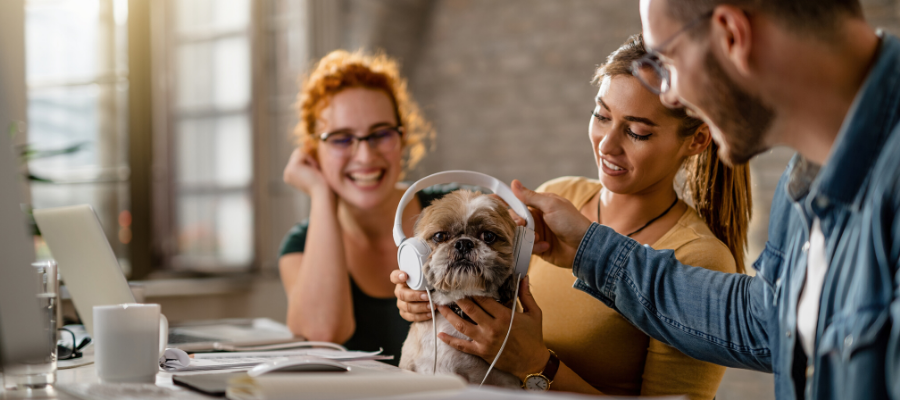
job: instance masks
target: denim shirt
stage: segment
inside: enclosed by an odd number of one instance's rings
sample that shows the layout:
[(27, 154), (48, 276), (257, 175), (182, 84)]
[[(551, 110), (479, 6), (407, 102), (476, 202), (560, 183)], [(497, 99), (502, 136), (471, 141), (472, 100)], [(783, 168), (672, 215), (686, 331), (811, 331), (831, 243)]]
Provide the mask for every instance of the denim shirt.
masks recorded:
[[(754, 265), (758, 275), (727, 274), (680, 264), (670, 250), (655, 251), (596, 223), (585, 234), (572, 265), (577, 287), (616, 310), (649, 335), (693, 357), (726, 366), (773, 372), (777, 399), (795, 399), (798, 392), (815, 399), (900, 399), (900, 304), (898, 288), (898, 260), (900, 256), (900, 112), (900, 39), (882, 32), (879, 53), (842, 126), (827, 164), (820, 168), (796, 155), (780, 181), (773, 200), (766, 247)], [(797, 340), (797, 303), (805, 278), (810, 227), (814, 218), (819, 218), (825, 239), (828, 268), (821, 296), (814, 354), (806, 358)]]

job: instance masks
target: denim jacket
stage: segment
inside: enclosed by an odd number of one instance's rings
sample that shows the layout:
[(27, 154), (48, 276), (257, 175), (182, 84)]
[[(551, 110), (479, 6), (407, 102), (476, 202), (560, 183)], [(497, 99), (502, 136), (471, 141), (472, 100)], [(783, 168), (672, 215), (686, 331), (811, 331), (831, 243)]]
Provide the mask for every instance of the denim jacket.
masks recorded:
[[(649, 335), (693, 357), (726, 366), (773, 372), (777, 399), (796, 399), (799, 392), (812, 399), (900, 399), (900, 312), (898, 264), (900, 254), (900, 39), (882, 32), (879, 53), (842, 126), (827, 164), (820, 168), (796, 155), (780, 181), (773, 200), (766, 247), (754, 265), (758, 275), (728, 274), (679, 264), (671, 250), (655, 251), (596, 223), (585, 234), (573, 264), (575, 286), (616, 310)], [(797, 340), (797, 303), (805, 278), (811, 224), (818, 217), (825, 239), (828, 268), (821, 296), (814, 354), (807, 359)]]

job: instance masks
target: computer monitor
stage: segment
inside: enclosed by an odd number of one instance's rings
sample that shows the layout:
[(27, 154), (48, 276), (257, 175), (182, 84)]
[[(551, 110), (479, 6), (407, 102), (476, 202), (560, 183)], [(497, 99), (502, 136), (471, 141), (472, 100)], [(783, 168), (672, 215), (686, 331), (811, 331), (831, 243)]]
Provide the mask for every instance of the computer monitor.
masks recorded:
[(42, 334), (49, 325), (49, 319), (42, 318), (37, 297), (38, 286), (34, 269), (29, 266), (34, 259), (34, 246), (28, 235), (26, 217), (21, 208), (22, 199), (21, 192), (22, 185), (16, 156), (9, 133), (10, 124), (14, 121), (24, 119), (25, 100), (24, 85), (24, 10), (22, 0), (0, 1), (0, 368), (11, 363), (24, 364), (40, 363), (50, 351), (46, 335)]
[(21, 200), (19, 188), (21, 184), (9, 135), (0, 133), (0, 228), (0, 253), (2, 257), (0, 272), (0, 355), (3, 365), (44, 359), (49, 351), (48, 342), (43, 334), (50, 319), (43, 320), (37, 296), (38, 284), (34, 270), (30, 265), (34, 258), (34, 244), (28, 238), (26, 227), (26, 217), (20, 206)]

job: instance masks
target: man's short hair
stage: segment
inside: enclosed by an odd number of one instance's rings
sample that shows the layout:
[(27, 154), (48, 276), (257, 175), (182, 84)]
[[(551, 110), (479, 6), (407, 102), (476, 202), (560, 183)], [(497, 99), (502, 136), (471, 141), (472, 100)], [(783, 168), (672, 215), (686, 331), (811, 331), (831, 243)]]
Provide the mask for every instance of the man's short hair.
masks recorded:
[(783, 23), (788, 28), (804, 33), (813, 33), (820, 34), (834, 32), (841, 17), (863, 18), (862, 7), (859, 0), (668, 0), (669, 11), (673, 17), (685, 23), (711, 10), (720, 5), (730, 5), (760, 11), (770, 15)]

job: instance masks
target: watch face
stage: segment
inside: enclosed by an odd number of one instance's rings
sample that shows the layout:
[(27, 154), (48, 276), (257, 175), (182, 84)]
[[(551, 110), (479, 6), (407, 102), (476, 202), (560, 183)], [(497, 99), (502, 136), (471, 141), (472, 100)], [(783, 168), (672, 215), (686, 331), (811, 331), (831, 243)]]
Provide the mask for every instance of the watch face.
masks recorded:
[(549, 381), (546, 377), (539, 375), (532, 375), (527, 377), (525, 381), (525, 389), (535, 391), (545, 391), (549, 389)]

